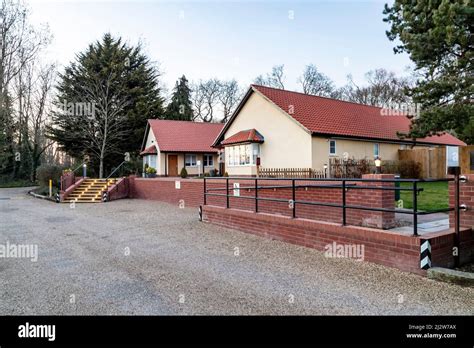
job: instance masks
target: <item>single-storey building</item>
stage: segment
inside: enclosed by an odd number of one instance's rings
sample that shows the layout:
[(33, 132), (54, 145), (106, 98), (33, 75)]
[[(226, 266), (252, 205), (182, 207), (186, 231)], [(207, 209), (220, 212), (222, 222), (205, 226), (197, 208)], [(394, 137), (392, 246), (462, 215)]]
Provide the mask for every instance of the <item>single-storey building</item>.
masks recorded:
[(264, 168), (310, 168), (322, 171), (330, 157), (341, 157), (346, 156), (357, 159), (378, 157), (384, 160), (398, 160), (398, 150), (413, 146), (462, 146), (466, 144), (448, 133), (416, 140), (399, 138), (397, 132), (408, 132), (411, 121), (407, 116), (392, 116), (382, 108), (273, 88), (257, 85), (252, 85), (231, 117), (214, 141), (213, 147), (225, 150), (225, 169), (229, 175), (257, 175), (257, 164)]
[(182, 168), (186, 168), (188, 175), (197, 175), (205, 173), (209, 173), (211, 169), (218, 170), (219, 166), (218, 156), (219, 150), (210, 146), (223, 128), (223, 124), (198, 122), (168, 120), (150, 119), (147, 125), (143, 141), (140, 155), (143, 156), (143, 166), (147, 165), (156, 169), (158, 176), (179, 176)]

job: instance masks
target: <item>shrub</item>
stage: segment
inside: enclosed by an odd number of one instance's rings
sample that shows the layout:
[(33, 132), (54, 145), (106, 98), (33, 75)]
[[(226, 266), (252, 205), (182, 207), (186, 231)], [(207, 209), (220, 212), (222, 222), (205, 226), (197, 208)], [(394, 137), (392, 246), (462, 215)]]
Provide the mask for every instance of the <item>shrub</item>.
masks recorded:
[(146, 174), (156, 174), (157, 172), (155, 168), (151, 167), (147, 167), (146, 170)]
[(420, 163), (413, 160), (404, 160), (402, 161), (398, 161), (398, 174), (400, 174), (401, 178), (410, 178), (419, 179), (421, 176), (421, 165)]
[(181, 178), (187, 178), (188, 174), (188, 173), (185, 167), (183, 167), (180, 173)]
[(227, 171), (226, 171), (223, 176), (225, 177), (229, 177), (229, 175)]
[(40, 186), (47, 187), (49, 186), (49, 180), (52, 179), (53, 181), (53, 186), (57, 187), (58, 185), (59, 187), (60, 178), (62, 174), (62, 167), (57, 165), (55, 165), (46, 164), (38, 167), (36, 173), (38, 182)]

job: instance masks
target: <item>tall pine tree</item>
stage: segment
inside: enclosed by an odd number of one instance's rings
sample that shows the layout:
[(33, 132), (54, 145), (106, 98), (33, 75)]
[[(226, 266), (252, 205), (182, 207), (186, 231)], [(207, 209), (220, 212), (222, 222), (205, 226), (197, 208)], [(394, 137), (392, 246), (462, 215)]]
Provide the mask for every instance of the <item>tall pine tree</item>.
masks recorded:
[(54, 113), (52, 120), (53, 125), (49, 129), (49, 136), (53, 139), (70, 155), (77, 158), (89, 157), (96, 174), (105, 175), (122, 161), (125, 153), (138, 154), (144, 134), (148, 118), (163, 118), (163, 100), (158, 82), (159, 72), (142, 52), (141, 46), (132, 47), (108, 33), (103, 36), (102, 40), (90, 45), (86, 51), (78, 54), (75, 61), (70, 64), (60, 76), (56, 104), (58, 111)]
[(459, 0), (437, 0), (427, 1), (395, 0), (392, 6), (385, 5), (385, 21), (392, 25), (386, 36), (391, 40), (400, 39), (401, 44), (394, 48), (395, 53), (407, 52), (415, 64), (418, 72), (422, 77), (417, 83), (415, 87), (408, 92), (415, 102), (421, 104), (421, 116), (414, 120), (409, 136), (415, 138), (438, 133), (444, 131), (454, 131), (457, 136), (469, 143), (474, 143), (474, 43), (473, 39), (474, 23), (474, 8), (471, 1)]
[(188, 81), (184, 75), (176, 82), (171, 100), (166, 109), (165, 117), (166, 119), (192, 121), (194, 118), (194, 113), (192, 108), (191, 95), (191, 90), (188, 85)]

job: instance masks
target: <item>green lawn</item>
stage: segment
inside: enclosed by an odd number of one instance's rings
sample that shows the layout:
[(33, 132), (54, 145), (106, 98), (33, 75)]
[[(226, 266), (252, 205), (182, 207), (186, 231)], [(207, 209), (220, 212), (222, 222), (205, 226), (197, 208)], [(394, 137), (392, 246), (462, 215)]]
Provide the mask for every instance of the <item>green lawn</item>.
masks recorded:
[[(419, 183), (416, 185), (420, 188), (423, 188), (423, 191), (419, 193), (418, 198), (418, 210), (427, 210), (444, 209), (449, 207), (448, 182), (427, 182), (425, 183)], [(407, 208), (409, 209), (413, 208), (413, 197), (411, 191), (401, 191), (401, 196), (400, 196), (403, 201), (403, 208)], [(413, 183), (401, 183), (401, 187), (412, 187)]]

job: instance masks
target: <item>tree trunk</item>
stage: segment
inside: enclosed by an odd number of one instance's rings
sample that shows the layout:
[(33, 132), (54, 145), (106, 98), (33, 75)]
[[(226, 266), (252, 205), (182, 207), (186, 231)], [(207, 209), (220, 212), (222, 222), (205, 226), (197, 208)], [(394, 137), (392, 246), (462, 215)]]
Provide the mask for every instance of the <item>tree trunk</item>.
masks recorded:
[(103, 172), (104, 158), (102, 155), (100, 158), (99, 174), (99, 178), (101, 178), (102, 180), (103, 176)]

